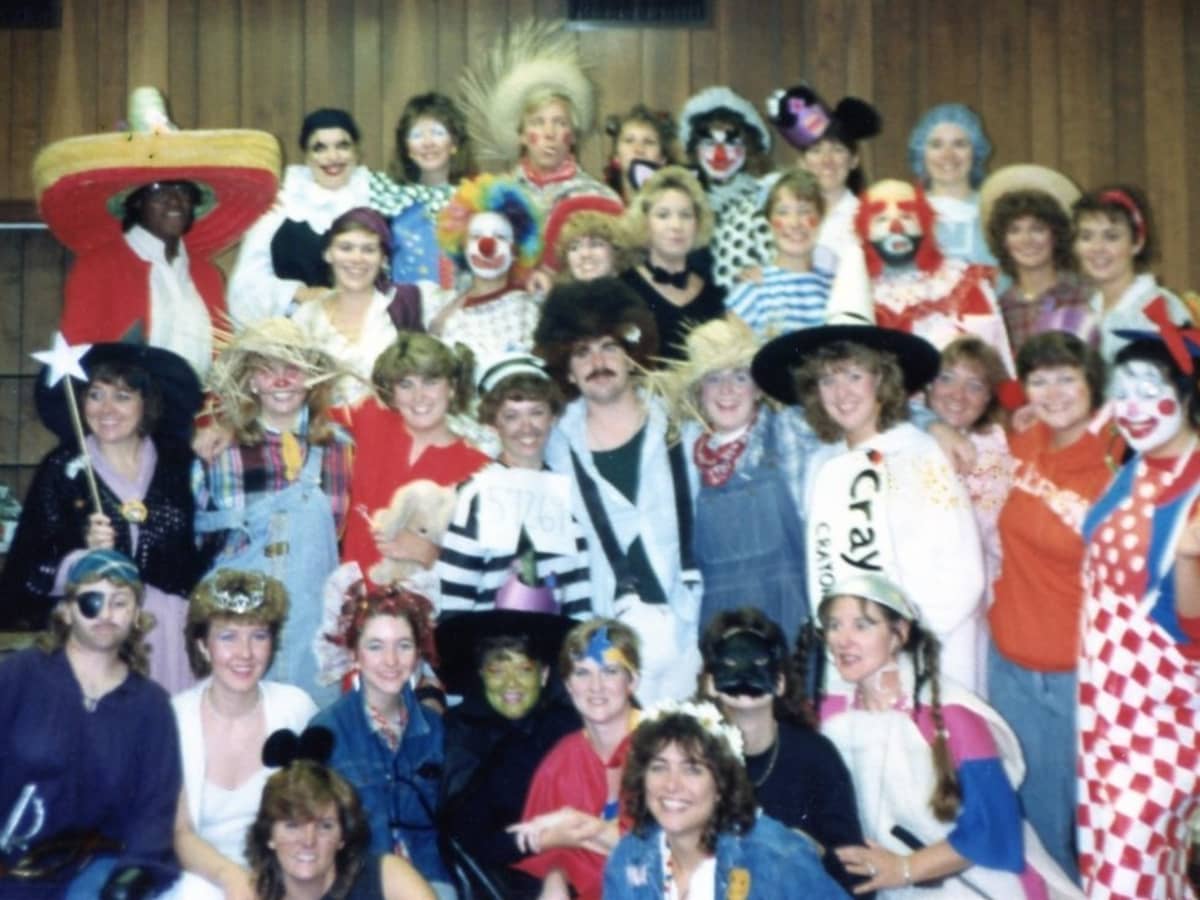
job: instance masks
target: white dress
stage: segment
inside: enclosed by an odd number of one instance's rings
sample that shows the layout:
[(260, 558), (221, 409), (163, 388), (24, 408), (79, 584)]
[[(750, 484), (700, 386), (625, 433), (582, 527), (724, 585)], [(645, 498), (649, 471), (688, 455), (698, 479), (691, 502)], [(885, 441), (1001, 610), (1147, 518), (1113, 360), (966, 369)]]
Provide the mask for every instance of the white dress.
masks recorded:
[(388, 307), (392, 300), (392, 294), (384, 294), (376, 290), (366, 314), (357, 340), (351, 341), (335, 327), (329, 316), (324, 301), (315, 301), (302, 304), (292, 316), (293, 320), (320, 346), (341, 365), (359, 377), (345, 376), (338, 381), (334, 394), (334, 403), (350, 405), (372, 391), (370, 384), (372, 370), (377, 357), (396, 340), (398, 332), (388, 312)]

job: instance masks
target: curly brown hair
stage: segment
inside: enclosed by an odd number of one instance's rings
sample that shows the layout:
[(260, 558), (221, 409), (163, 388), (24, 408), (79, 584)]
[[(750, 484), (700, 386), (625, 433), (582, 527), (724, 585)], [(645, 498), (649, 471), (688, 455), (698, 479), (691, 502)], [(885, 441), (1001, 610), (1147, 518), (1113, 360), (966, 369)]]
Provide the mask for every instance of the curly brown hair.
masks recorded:
[(1017, 266), (1007, 248), (1007, 231), (1014, 222), (1023, 217), (1031, 217), (1049, 228), (1052, 238), (1052, 259), (1055, 270), (1060, 273), (1074, 271), (1075, 261), (1072, 245), (1072, 224), (1059, 202), (1047, 192), (1038, 190), (1020, 190), (1005, 193), (996, 201), (986, 226), (986, 236), (989, 247), (996, 258), (1002, 271), (1013, 279), (1017, 278)]
[(844, 437), (843, 430), (826, 411), (820, 397), (819, 384), (822, 376), (851, 364), (859, 365), (878, 378), (876, 397), (879, 407), (876, 425), (877, 432), (881, 433), (908, 419), (908, 399), (905, 390), (903, 373), (894, 354), (877, 350), (849, 341), (835, 341), (820, 348), (805, 360), (794, 372), (797, 396), (803, 407), (806, 420), (820, 439), (825, 442), (837, 441)]
[(318, 819), (331, 804), (336, 808), (343, 842), (335, 857), (335, 879), (328, 896), (344, 897), (367, 860), (370, 840), (369, 826), (357, 793), (347, 781), (331, 768), (309, 760), (298, 760), (271, 775), (264, 788), (258, 813), (246, 837), (246, 858), (254, 876), (257, 895), (262, 900), (281, 900), (286, 894), (282, 869), (273, 846), (272, 831), (276, 823), (289, 821), (308, 822)]
[[(975, 432), (985, 432), (992, 424), (1005, 424), (1006, 412), (1000, 403), (997, 391), (999, 386), (1010, 378), (999, 353), (991, 345), (974, 335), (966, 335), (954, 340), (943, 349), (941, 356), (941, 372), (957, 365), (965, 365), (975, 370), (988, 384), (990, 395), (988, 403), (980, 417), (969, 430)], [(931, 382), (926, 391), (931, 391), (935, 382)]]
[(655, 820), (646, 803), (645, 788), (646, 774), (655, 757), (672, 743), (688, 758), (701, 764), (712, 774), (715, 783), (716, 801), (714, 811), (701, 836), (701, 847), (708, 853), (715, 852), (718, 835), (725, 833), (744, 834), (754, 826), (758, 804), (742, 759), (734, 753), (725, 739), (708, 731), (696, 718), (685, 713), (668, 713), (641, 723), (634, 732), (621, 783), (621, 796), (625, 812), (633, 822), (632, 831), (643, 837)]
[(1032, 373), (1041, 368), (1067, 367), (1081, 369), (1089, 389), (1091, 411), (1097, 410), (1103, 401), (1106, 378), (1106, 368), (1103, 358), (1097, 350), (1072, 333), (1061, 331), (1048, 331), (1033, 336), (1022, 345), (1016, 357), (1017, 378), (1024, 384)]

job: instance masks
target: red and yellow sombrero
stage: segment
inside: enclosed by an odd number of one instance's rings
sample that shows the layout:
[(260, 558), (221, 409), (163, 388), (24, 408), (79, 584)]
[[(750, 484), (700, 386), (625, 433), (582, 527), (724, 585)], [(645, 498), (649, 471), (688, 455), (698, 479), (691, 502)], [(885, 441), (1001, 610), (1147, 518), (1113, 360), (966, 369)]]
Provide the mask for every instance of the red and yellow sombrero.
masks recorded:
[(42, 217), (56, 237), (78, 256), (120, 237), (124, 200), (135, 189), (155, 181), (184, 180), (198, 185), (203, 197), (195, 209), (195, 222), (184, 239), (190, 253), (208, 257), (233, 244), (271, 206), (277, 191), (282, 156), (277, 141), (270, 133), (255, 130), (229, 129), (221, 130), (164, 130), (89, 135), (62, 140), (41, 149), (33, 164), (35, 194)]

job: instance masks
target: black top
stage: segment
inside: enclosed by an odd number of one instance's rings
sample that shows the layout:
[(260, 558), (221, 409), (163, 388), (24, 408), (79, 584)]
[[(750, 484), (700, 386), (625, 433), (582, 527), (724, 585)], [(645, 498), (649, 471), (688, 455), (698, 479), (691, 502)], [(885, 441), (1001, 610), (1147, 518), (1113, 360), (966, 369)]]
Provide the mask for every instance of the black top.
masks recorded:
[(693, 325), (721, 317), (725, 314), (725, 289), (710, 281), (705, 281), (699, 294), (684, 307), (678, 307), (663, 297), (651, 282), (647, 281), (636, 267), (622, 273), (619, 277), (641, 297), (655, 318), (659, 334), (659, 356), (679, 360), (685, 357), (683, 349), (685, 336)]
[[(68, 552), (82, 548), (92, 503), (78, 449), (73, 445), (61, 445), (42, 460), (30, 486), (0, 581), (0, 625), (44, 628), (55, 601), (50, 595), (60, 561)], [(132, 558), (145, 582), (169, 594), (187, 596), (205, 570), (205, 561), (195, 547), (193, 524), (196, 510), (190, 483), (192, 456), (190, 448), (156, 440), (157, 463), (144, 498), (147, 520), (138, 526), (137, 548), (133, 548), (130, 524), (121, 513), (121, 501), (97, 473), (96, 479), (102, 507), (115, 529), (115, 548)]]
[[(384, 896), (382, 880), (382, 856), (372, 854), (368, 856), (358, 874), (347, 893), (339, 896), (344, 900), (379, 900)], [(335, 900), (333, 893), (328, 893), (323, 900)]]
[(307, 222), (286, 219), (271, 239), (271, 252), (272, 264), (276, 277), (287, 280), (298, 280), (310, 287), (329, 287), (333, 285), (332, 272), (323, 257), (323, 236), (314, 231)]
[(746, 756), (746, 768), (763, 812), (790, 827), (801, 830), (822, 845), (825, 852), (822, 860), (827, 872), (848, 890), (863, 879), (848, 874), (833, 852), (836, 847), (863, 844), (863, 834), (858, 820), (855, 794), (851, 777), (838, 751), (828, 739), (816, 731), (786, 722), (779, 722), (778, 750), (772, 747), (762, 754)]

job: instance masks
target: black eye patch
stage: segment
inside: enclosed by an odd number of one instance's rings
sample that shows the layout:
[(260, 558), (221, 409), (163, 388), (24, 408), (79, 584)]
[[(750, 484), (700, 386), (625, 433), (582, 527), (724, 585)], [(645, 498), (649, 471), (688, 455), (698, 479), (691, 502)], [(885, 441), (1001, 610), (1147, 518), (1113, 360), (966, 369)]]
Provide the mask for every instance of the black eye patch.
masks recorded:
[(75, 601), (81, 613), (85, 618), (92, 619), (96, 617), (100, 612), (104, 604), (105, 596), (102, 592), (93, 590), (79, 592), (75, 597)]

